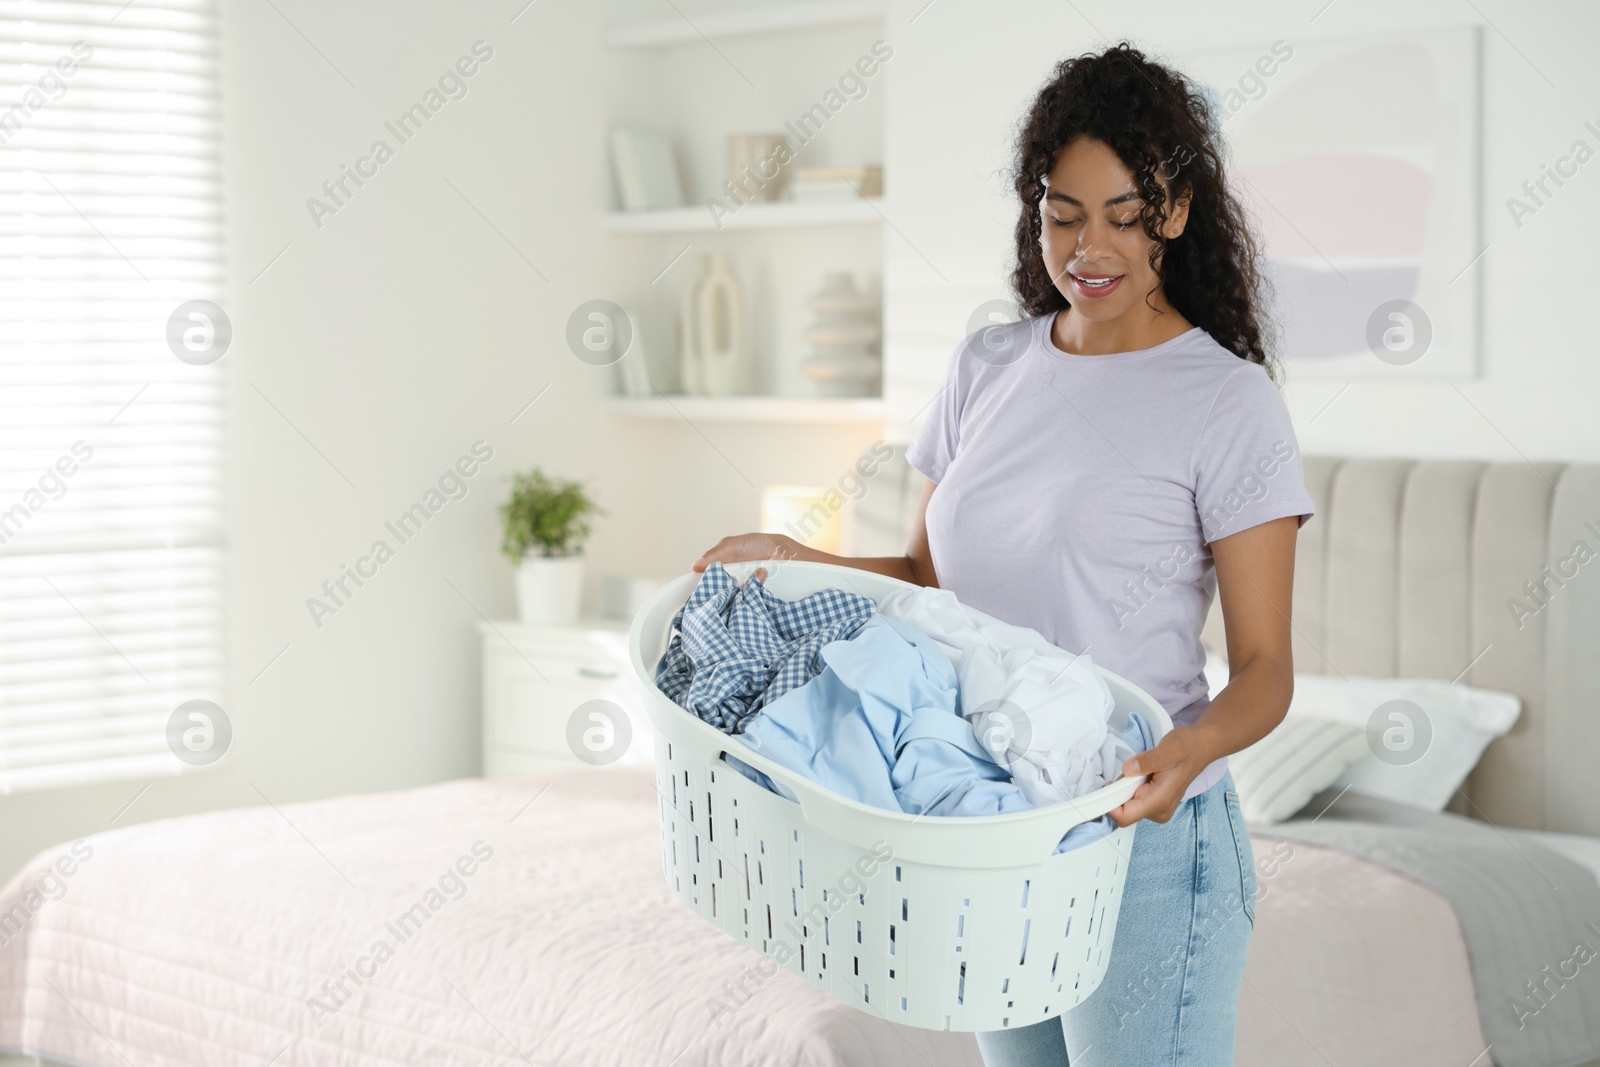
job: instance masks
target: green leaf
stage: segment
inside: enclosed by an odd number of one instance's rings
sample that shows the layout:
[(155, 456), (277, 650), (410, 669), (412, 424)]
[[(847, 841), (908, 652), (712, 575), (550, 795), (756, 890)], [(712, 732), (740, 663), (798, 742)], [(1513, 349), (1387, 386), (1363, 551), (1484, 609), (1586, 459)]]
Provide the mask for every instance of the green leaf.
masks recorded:
[(606, 514), (589, 496), (584, 486), (577, 481), (552, 481), (537, 467), (530, 471), (514, 474), (510, 498), (500, 508), (505, 528), (501, 550), (514, 564), (530, 554), (552, 557), (579, 555), (591, 530), (588, 516)]

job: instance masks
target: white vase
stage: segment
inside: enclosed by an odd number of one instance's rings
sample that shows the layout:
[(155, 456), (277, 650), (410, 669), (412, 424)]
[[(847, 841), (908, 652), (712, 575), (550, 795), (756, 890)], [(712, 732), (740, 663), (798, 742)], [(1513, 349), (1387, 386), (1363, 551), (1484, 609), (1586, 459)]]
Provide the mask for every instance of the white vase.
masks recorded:
[(707, 255), (702, 258), (701, 270), (687, 284), (681, 296), (679, 320), (680, 382), (682, 393), (689, 395), (704, 395), (706, 391), (701, 359), (699, 355), (698, 298), (710, 269), (711, 256)]
[(733, 274), (729, 254), (718, 250), (711, 256), (709, 273), (697, 294), (695, 311), (697, 346), (695, 356), (699, 363), (701, 379), (706, 393), (715, 396), (742, 395), (746, 389), (746, 370), (745, 329), (742, 292)]
[(583, 556), (549, 557), (530, 555), (524, 557), (515, 570), (515, 586), (520, 622), (539, 625), (565, 625), (575, 622), (580, 615), (584, 566)]

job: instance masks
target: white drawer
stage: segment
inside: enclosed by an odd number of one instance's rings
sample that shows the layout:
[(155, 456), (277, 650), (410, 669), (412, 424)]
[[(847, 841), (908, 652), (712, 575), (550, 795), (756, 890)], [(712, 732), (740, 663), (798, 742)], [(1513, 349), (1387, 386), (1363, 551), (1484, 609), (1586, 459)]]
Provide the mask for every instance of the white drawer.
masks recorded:
[(628, 667), (627, 632), (588, 628), (532, 628), (508, 622), (480, 626), (485, 654), (506, 654), (519, 655), (541, 664), (546, 660), (563, 661), (575, 660)]
[(555, 685), (605, 686), (623, 684), (631, 686), (635, 684), (630, 666), (623, 660), (613, 660), (597, 655), (561, 657), (522, 654), (510, 649), (491, 650), (490, 659), (505, 661), (503, 665), (506, 670), (524, 670), (537, 679)]
[(570, 717), (581, 705), (594, 700), (606, 700), (627, 712), (632, 735), (623, 760), (634, 756), (650, 760), (653, 744), (637, 681), (619, 664), (598, 659), (570, 660), (524, 657), (509, 649), (490, 652), (485, 658), (483, 738), (486, 774), (490, 774), (491, 751), (510, 752), (573, 763), (580, 762), (569, 747), (567, 733)]

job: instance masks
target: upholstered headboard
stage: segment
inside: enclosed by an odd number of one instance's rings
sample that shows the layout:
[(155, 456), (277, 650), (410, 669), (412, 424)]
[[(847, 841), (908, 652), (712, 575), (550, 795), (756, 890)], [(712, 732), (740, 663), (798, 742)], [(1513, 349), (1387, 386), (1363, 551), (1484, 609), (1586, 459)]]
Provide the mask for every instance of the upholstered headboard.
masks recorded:
[[(1298, 672), (1437, 678), (1516, 693), (1523, 699), (1523, 711), (1513, 730), (1490, 747), (1450, 809), (1502, 825), (1600, 835), (1600, 535), (1600, 465), (1306, 457), (1303, 470), (1318, 513), (1299, 533), (1293, 607), (1295, 665)], [(1203, 637), (1211, 647), (1224, 648), (1220, 608), (1214, 603)]]
[[(1298, 672), (1437, 678), (1520, 695), (1524, 708), (1513, 730), (1490, 747), (1450, 809), (1500, 825), (1600, 835), (1600, 464), (1529, 463), (1306, 457), (1303, 471), (1318, 514), (1299, 531), (1293, 607), (1295, 667)], [(869, 491), (854, 508), (850, 553), (869, 556), (901, 553), (924, 479), (902, 461), (878, 475), (890, 492)], [(1212, 648), (1225, 649), (1220, 607), (1215, 601), (1202, 637)]]

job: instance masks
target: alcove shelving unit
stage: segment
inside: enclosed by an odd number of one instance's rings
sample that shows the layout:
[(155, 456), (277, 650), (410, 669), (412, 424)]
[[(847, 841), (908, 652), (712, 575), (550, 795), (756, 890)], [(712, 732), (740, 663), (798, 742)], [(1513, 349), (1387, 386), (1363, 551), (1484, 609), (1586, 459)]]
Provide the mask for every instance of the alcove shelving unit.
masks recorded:
[[(614, 23), (605, 33), (619, 72), (608, 125), (635, 124), (671, 132), (684, 179), (686, 206), (650, 212), (609, 212), (603, 230), (613, 241), (619, 291), (637, 293), (637, 302), (621, 301), (650, 322), (650, 352), (677, 354), (675, 294), (699, 255), (722, 249), (732, 254), (741, 281), (756, 395), (726, 397), (687, 395), (612, 396), (606, 409), (615, 416), (638, 419), (791, 424), (883, 423), (886, 409), (882, 398), (805, 395), (811, 384), (800, 374), (806, 297), (820, 285), (824, 270), (850, 269), (863, 289), (881, 294), (885, 217), (882, 199), (750, 202), (716, 218), (706, 201), (726, 179), (721, 153), (728, 133), (780, 129), (829, 91), (832, 83), (884, 24), (883, 0), (801, 0), (698, 11), (686, 8), (668, 17)], [(882, 78), (839, 110), (851, 114), (795, 147), (798, 164), (882, 163)]]

